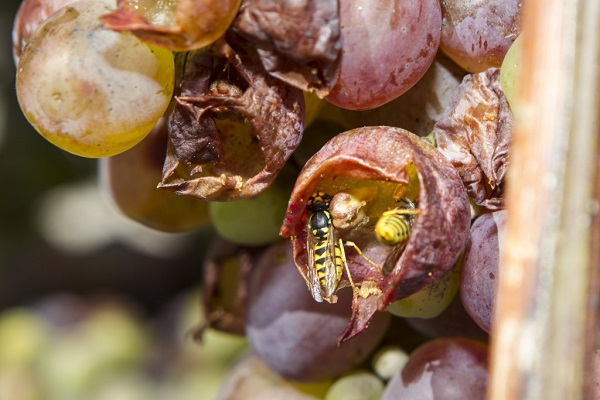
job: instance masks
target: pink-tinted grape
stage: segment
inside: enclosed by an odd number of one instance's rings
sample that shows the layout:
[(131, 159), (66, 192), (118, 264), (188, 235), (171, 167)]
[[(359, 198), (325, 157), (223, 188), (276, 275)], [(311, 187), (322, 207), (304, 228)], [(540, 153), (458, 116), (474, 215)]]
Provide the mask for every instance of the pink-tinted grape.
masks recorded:
[(465, 72), (446, 56), (445, 57), (440, 52), (425, 74), (412, 88), (399, 97), (379, 107), (366, 111), (342, 110), (341, 112), (349, 128), (365, 126), (385, 125), (401, 127), (420, 136), (425, 136), (431, 132), (435, 123), (441, 118), (446, 108), (450, 104), (455, 91), (462, 79)]
[(337, 340), (348, 324), (351, 311), (351, 289), (342, 289), (339, 293), (339, 300), (337, 304), (317, 303), (312, 297), (304, 281), (294, 265), (290, 243), (286, 241), (272, 247), (262, 256), (250, 277), (246, 332), (251, 347), (270, 367), (286, 378), (299, 381), (313, 381), (327, 379), (341, 374), (358, 365), (366, 359), (382, 339), (389, 321), (389, 315), (385, 313), (377, 313), (366, 331), (349, 341), (338, 346)]
[(441, 13), (439, 0), (406, 1), (402, 2), (388, 0), (340, 0), (340, 22), (342, 26), (343, 43), (339, 77), (327, 100), (340, 107), (349, 109), (360, 110), (372, 109), (393, 100), (407, 91), (423, 76), (431, 64), (438, 49), (441, 31)]
[(507, 213), (504, 209), (493, 213), (484, 214), (475, 220), (471, 228), (469, 240), (466, 247), (462, 270), (460, 294), (462, 302), (467, 312), (479, 326), (487, 332), (491, 330), (492, 320), (497, 287), (499, 259), (503, 243), (502, 239), (505, 226)]
[(520, 31), (520, 20), (521, 0), (441, 0), (443, 21), (440, 47), (446, 54), (467, 71), (475, 73), (480, 72), (492, 67), (500, 67), (503, 59), (510, 46)]
[(16, 80), (17, 97), (24, 115), (42, 136), (60, 148), (78, 155), (88, 157), (102, 157), (120, 153), (139, 143), (150, 131), (165, 111), (171, 99), (174, 82), (174, 62), (172, 52), (148, 45), (130, 33), (111, 31), (100, 22), (100, 17), (112, 9), (101, 1), (79, 1), (62, 8), (41, 24), (27, 42), (20, 57)]
[(480, 400), (485, 398), (488, 378), (488, 350), (486, 345), (480, 342), (469, 339), (437, 339), (426, 343), (412, 352), (408, 361), (403, 370), (391, 379), (384, 392), (382, 400), (421, 400), (425, 399), (438, 400)]
[[(12, 35), (13, 47), (13, 58), (17, 66), (23, 48), (31, 35), (33, 34), (40, 24), (44, 22), (48, 17), (61, 8), (66, 5), (74, 2), (78, 0), (23, 0), (20, 5), (14, 20)], [(110, 0), (106, 0), (106, 2), (112, 2), (114, 6), (115, 1)]]

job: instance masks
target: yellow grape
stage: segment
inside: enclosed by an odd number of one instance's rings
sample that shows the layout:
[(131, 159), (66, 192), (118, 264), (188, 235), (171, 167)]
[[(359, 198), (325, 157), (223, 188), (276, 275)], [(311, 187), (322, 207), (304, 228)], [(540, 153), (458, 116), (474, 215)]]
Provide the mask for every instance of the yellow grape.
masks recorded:
[(27, 119), (43, 137), (64, 150), (85, 157), (102, 157), (118, 154), (136, 145), (148, 134), (167, 108), (173, 92), (174, 80), (174, 64), (172, 51), (150, 46), (130, 33), (110, 31), (98, 19), (113, 10), (103, 2), (81, 1), (62, 8), (45, 21), (30, 37), (19, 60), (16, 84), (19, 103)]

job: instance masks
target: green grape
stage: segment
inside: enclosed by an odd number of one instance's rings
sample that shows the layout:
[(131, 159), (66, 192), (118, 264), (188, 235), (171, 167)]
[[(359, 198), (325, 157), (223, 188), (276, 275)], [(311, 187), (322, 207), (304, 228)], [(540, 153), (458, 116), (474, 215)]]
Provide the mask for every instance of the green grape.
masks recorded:
[(514, 111), (517, 92), (519, 65), (520, 67), (521, 37), (520, 35), (513, 43), (506, 54), (501, 67), (500, 74), (500, 81), (502, 89), (509, 104)]
[(381, 347), (373, 356), (372, 361), (372, 366), (374, 371), (381, 379), (388, 380), (400, 372), (410, 357), (408, 355), (402, 348), (392, 345)]
[(377, 376), (371, 373), (363, 371), (359, 371), (347, 375), (335, 381), (325, 396), (325, 400), (380, 400), (384, 390), (384, 384)]
[(25, 308), (14, 308), (5, 310), (0, 315), (0, 370), (6, 368), (15, 368), (23, 366), (28, 366), (34, 363), (37, 356), (47, 343), (47, 334), (50, 328), (43, 319), (32, 310)]
[(460, 260), (454, 268), (432, 284), (423, 288), (419, 292), (390, 304), (388, 308), (389, 312), (397, 316), (409, 318), (413, 317), (420, 318), (433, 318), (439, 315), (446, 309), (457, 293), (460, 286)]
[(231, 202), (209, 202), (209, 212), (212, 223), (219, 235), (235, 243), (245, 245), (264, 245), (279, 239), (279, 232), (287, 207), (287, 203), (291, 190), (279, 184), (273, 184), (269, 188), (252, 198)]
[(102, 157), (120, 153), (136, 145), (148, 134), (167, 108), (173, 92), (174, 78), (174, 59), (171, 51), (147, 45), (132, 34), (112, 31), (105, 27), (98, 18), (111, 11), (110, 7), (102, 2), (80, 1), (62, 8), (41, 24), (28, 40), (19, 61), (16, 82), (16, 87), (19, 103), (27, 119), (43, 137), (64, 150), (85, 157)]

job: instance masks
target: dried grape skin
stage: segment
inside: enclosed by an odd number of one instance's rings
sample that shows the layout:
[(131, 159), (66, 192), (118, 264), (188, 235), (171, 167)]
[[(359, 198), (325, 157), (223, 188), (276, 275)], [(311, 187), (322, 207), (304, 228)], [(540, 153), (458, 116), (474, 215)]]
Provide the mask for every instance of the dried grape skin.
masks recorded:
[(366, 110), (380, 106), (400, 96), (413, 86), (425, 73), (432, 62), (438, 49), (441, 32), (441, 10), (438, 0), (425, 0), (414, 2), (347, 0), (340, 0), (340, 18), (343, 42), (339, 76), (333, 89), (326, 99), (339, 107), (355, 110)]
[(304, 282), (294, 267), (290, 243), (286, 241), (273, 246), (267, 250), (251, 273), (249, 281), (249, 294), (246, 331), (247, 337), (254, 351), (272, 368), (285, 378), (304, 382), (322, 380), (341, 374), (362, 363), (375, 348), (383, 337), (390, 318), (387, 313), (378, 313), (373, 319), (368, 329), (360, 336), (338, 347), (337, 338), (344, 329), (350, 316), (351, 290), (340, 292), (340, 301), (336, 304), (318, 303), (313, 300)]
[(395, 399), (412, 400), (430, 399), (435, 400), (480, 400), (485, 398), (488, 379), (488, 350), (486, 345), (480, 342), (468, 339), (437, 339), (426, 343), (412, 352), (408, 361), (403, 370), (388, 382), (381, 400), (391, 400)]
[(312, 91), (322, 98), (326, 96), (337, 79), (342, 40), (341, 39), (338, 5), (338, 0), (301, 1), (291, 0), (248, 0), (243, 2), (232, 29), (252, 43), (256, 49), (263, 65), (270, 74), (295, 87), (305, 91)]
[(513, 116), (500, 84), (500, 69), (492, 68), (480, 73), (467, 75), (459, 86), (449, 107), (434, 127), (433, 132), (438, 149), (457, 169), (470, 197), (477, 205), (493, 211), (504, 207), (504, 179), (510, 160), (509, 150), (513, 126)]
[(440, 47), (446, 54), (467, 71), (473, 73), (481, 72), (493, 67), (500, 67), (503, 59), (510, 46), (520, 31), (520, 20), (521, 0), (488, 0), (484, 1), (450, 0), (442, 0), (441, 3), (443, 20)]
[(500, 253), (503, 245), (503, 233), (505, 229), (507, 211), (501, 210), (492, 213), (484, 214), (476, 219), (471, 228), (470, 237), (465, 250), (461, 281), (460, 295), (465, 309), (478, 325), (487, 332), (491, 332), (493, 313), (498, 281)]
[[(304, 97), (301, 91), (291, 87), (271, 76), (264, 70), (252, 48), (238, 37), (232, 35), (227, 42), (222, 41), (210, 49), (187, 53), (175, 98), (176, 104), (169, 120), (169, 145), (163, 171), (163, 178), (159, 186), (177, 193), (208, 200), (227, 201), (244, 199), (254, 196), (270, 186), (298, 145), (302, 137), (305, 110)], [(228, 42), (234, 42), (235, 50)]]

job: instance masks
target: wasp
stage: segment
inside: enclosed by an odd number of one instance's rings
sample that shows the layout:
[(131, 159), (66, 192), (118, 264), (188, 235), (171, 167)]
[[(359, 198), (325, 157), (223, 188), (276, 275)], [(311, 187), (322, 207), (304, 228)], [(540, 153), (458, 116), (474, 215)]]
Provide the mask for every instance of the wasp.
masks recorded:
[(334, 229), (331, 215), (329, 211), (330, 196), (322, 192), (315, 192), (305, 206), (310, 213), (307, 223), (308, 234), (307, 239), (308, 261), (307, 275), (309, 288), (313, 297), (320, 302), (324, 299), (330, 302), (334, 302), (334, 295), (341, 278), (345, 261), (343, 254), (343, 248), (340, 242), (335, 240)]
[(371, 262), (354, 243), (335, 238), (335, 229), (329, 209), (329, 205), (332, 197), (323, 192), (316, 192), (310, 197), (306, 207), (310, 213), (307, 224), (308, 232), (307, 240), (308, 260), (307, 277), (309, 288), (313, 297), (320, 302), (324, 299), (329, 302), (336, 302), (335, 292), (338, 286), (345, 268), (353, 293), (358, 293), (352, 279), (345, 256), (344, 245), (354, 247), (357, 252)]
[(414, 203), (408, 199), (402, 198), (398, 201), (404, 204), (383, 213), (375, 225), (375, 233), (378, 240), (383, 244), (391, 246), (404, 243), (408, 240), (414, 219), (414, 214), (418, 213)]
[(375, 226), (375, 234), (380, 243), (390, 246), (395, 246), (393, 253), (388, 259), (383, 268), (383, 273), (388, 273), (392, 266), (395, 262), (404, 248), (409, 237), (414, 220), (414, 215), (419, 213), (414, 203), (408, 199), (401, 198), (397, 201), (402, 204), (391, 210), (384, 212), (378, 220)]

